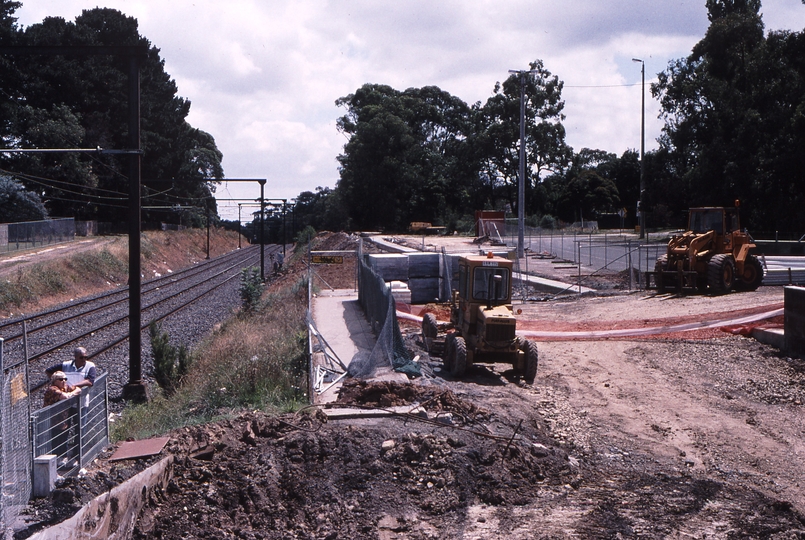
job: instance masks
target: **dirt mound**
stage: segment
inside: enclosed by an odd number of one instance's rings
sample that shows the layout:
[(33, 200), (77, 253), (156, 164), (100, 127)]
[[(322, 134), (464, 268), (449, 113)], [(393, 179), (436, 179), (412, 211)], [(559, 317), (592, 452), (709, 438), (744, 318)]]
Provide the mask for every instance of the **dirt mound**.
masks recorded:
[(536, 484), (560, 485), (575, 478), (564, 452), (534, 444), (522, 437), (496, 437), (447, 425), (437, 429), (397, 418), (381, 424), (320, 423), (312, 416), (269, 417), (259, 414), (246, 414), (233, 421), (181, 430), (173, 448), (197, 449), (177, 454), (173, 481), (159, 499), (150, 501), (133, 538), (377, 538), (381, 528), (402, 535), (398, 538), (444, 538), (467, 518), (468, 507), (479, 504), (495, 506), (525, 505), (537, 498)]
[(319, 251), (355, 250), (358, 246), (360, 237), (342, 232), (335, 233), (327, 231), (323, 231), (317, 235), (313, 243), (313, 249)]

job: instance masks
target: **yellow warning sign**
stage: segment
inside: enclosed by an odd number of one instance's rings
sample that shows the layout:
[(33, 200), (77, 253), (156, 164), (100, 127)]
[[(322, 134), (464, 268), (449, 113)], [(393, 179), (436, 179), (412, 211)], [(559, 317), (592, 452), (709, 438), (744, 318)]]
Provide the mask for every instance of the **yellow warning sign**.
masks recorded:
[(312, 255), (312, 262), (315, 264), (343, 264), (344, 259), (343, 256), (334, 256), (316, 255)]

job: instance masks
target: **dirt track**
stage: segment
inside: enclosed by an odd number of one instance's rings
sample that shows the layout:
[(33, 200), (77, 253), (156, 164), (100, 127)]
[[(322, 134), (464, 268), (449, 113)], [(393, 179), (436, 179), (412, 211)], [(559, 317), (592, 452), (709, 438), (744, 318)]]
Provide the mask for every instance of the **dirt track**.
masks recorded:
[[(805, 362), (744, 337), (713, 330), (640, 339), (540, 341), (540, 364), (535, 385), (526, 385), (503, 365), (477, 365), (459, 382), (440, 372), (441, 361), (424, 353), (416, 325), (403, 325), (407, 346), (436, 377), (416, 381), (413, 386), (352, 382), (341, 401), (372, 408), (421, 403), (428, 413), (379, 419), (323, 422), (321, 413), (273, 418), (252, 412), (234, 420), (176, 431), (169, 448), (177, 454), (174, 483), (159, 499), (152, 501), (138, 527), (137, 538), (429, 538), (526, 539), (535, 538), (805, 538), (805, 489), (799, 484), (804, 463), (802, 404), (805, 400)], [(757, 293), (671, 298), (635, 293), (524, 304), (521, 318), (524, 326), (572, 329), (663, 325), (780, 305), (783, 290), (763, 287)]]

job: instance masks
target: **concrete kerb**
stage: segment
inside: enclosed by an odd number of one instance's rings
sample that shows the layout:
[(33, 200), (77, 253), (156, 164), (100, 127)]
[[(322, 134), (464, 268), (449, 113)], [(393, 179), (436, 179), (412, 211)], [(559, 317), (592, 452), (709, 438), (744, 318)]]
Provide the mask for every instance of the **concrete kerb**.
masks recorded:
[(61, 523), (32, 535), (31, 540), (45, 540), (57, 538), (61, 540), (108, 539), (126, 539), (130, 537), (144, 506), (155, 490), (164, 490), (173, 475), (173, 465), (174, 459), (171, 455), (86, 504), (72, 517)]

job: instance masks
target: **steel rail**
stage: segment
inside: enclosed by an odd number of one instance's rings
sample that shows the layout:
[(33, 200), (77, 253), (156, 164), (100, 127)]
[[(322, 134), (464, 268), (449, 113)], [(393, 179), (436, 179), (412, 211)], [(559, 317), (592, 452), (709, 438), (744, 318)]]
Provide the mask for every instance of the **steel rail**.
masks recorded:
[[(127, 314), (114, 320), (92, 328), (77, 336), (71, 337), (52, 347), (29, 356), (28, 361), (36, 360), (60, 349), (69, 344), (81, 339), (128, 320), (130, 316)], [(206, 285), (212, 280), (231, 271), (232, 266), (215, 274), (208, 279), (192, 285), (175, 293), (171, 294), (143, 307), (142, 312), (154, 309), (167, 302), (198, 287)], [(239, 272), (226, 279), (220, 284), (226, 283), (231, 278), (239, 276)], [(221, 284), (212, 287), (213, 290)], [(90, 358), (96, 356), (96, 354), (92, 354)], [(78, 316), (71, 319), (77, 318)]]
[[(240, 274), (239, 273), (230, 276), (221, 282), (202, 292), (186, 302), (159, 316), (141, 325), (140, 332), (149, 327), (151, 323), (161, 321), (183, 309), (226, 284), (233, 279), (237, 278)], [(102, 346), (91, 355), (92, 359), (120, 345), (129, 339), (130, 335), (128, 332), (119, 338)], [(48, 384), (47, 379), (29, 387), (32, 392), (36, 391)], [(50, 350), (48, 353), (53, 352), (66, 345), (88, 335), (88, 333)], [(129, 317), (127, 317), (115, 321), (114, 325), (128, 318)], [(41, 353), (35, 357), (43, 356)]]
[[(118, 325), (128, 319), (128, 314), (113, 321), (95, 327), (78, 335), (74, 334), (55, 345), (50, 346), (44, 350), (28, 357), (28, 361), (37, 360), (61, 349), (66, 346), (112, 326)], [(249, 256), (208, 278), (161, 299), (145, 307), (142, 311), (153, 310), (171, 300), (203, 285), (209, 285), (210, 281), (231, 271), (242, 263), (256, 258), (257, 254), (249, 254)], [(152, 320), (161, 320), (189, 305), (232, 280), (240, 276), (240, 271), (234, 273), (225, 279), (166, 313)], [(128, 331), (124, 337), (114, 342), (110, 345), (102, 345), (100, 349), (90, 355), (90, 358), (94, 358), (130, 337)], [(84, 314), (78, 314), (66, 320), (79, 319)], [(270, 249), (270, 253), (278, 252), (280, 248), (276, 247)], [(18, 365), (26, 360), (22, 359), (12, 365)], [(150, 322), (142, 326), (141, 330), (148, 327)], [(38, 389), (42, 385), (36, 385), (33, 389)]]
[[(70, 315), (48, 322), (27, 330), (28, 335), (80, 318), (90, 314), (99, 312), (125, 302), (128, 300), (128, 294), (125, 297), (82, 311), (74, 315)], [(221, 264), (216, 264), (212, 268), (205, 266), (196, 272), (190, 275), (184, 276), (179, 280), (174, 279), (169, 284), (181, 284), (183, 280), (187, 280), (201, 273), (207, 272)], [(238, 260), (217, 274), (208, 279), (214, 278), (225, 272), (229, 271), (245, 262), (255, 258), (257, 255), (251, 255)], [(10, 343), (23, 337), (23, 332), (21, 331), (17, 334), (11, 335), (4, 339), (6, 343)], [(47, 313), (54, 314), (70, 310), (75, 306), (69, 305)], [(144, 292), (151, 293), (159, 290), (161, 286), (156, 286)], [(179, 294), (182, 292), (204, 283), (202, 280), (201, 282), (190, 287), (181, 290)], [(151, 307), (151, 305), (143, 307), (143, 311)], [(172, 298), (174, 295), (163, 298), (165, 300)], [(42, 318), (42, 316), (35, 316), (33, 319)], [(122, 291), (118, 291), (114, 294), (120, 294)], [(33, 318), (29, 318), (25, 321), (29, 321)]]
[[(122, 299), (100, 305), (101, 310), (104, 306), (111, 306), (124, 301), (128, 299), (128, 286), (124, 286), (86, 299), (82, 299), (60, 307), (11, 320), (0, 324), (0, 330), (16, 325), (21, 325), (23, 321), (29, 322), (72, 309), (117, 295), (127, 295)], [(155, 285), (142, 293), (151, 292), (161, 287), (163, 282), (174, 283), (179, 280), (189, 278), (203, 272), (208, 271), (210, 267), (203, 265), (196, 265), (178, 271), (169, 275), (163, 276), (146, 281), (143, 285)], [(228, 262), (230, 253), (215, 259), (206, 264), (220, 265)], [(246, 260), (253, 256), (246, 253), (237, 252), (238, 256), (230, 258), (236, 260)], [(16, 338), (19, 336), (11, 336), (5, 339), (8, 341)], [(89, 310), (81, 313), (87, 314), (94, 311)]]

